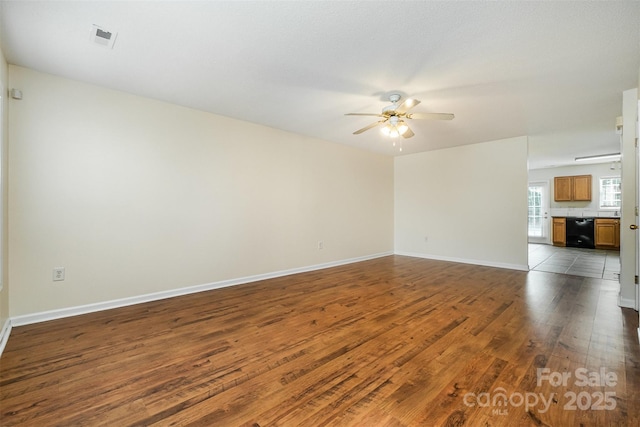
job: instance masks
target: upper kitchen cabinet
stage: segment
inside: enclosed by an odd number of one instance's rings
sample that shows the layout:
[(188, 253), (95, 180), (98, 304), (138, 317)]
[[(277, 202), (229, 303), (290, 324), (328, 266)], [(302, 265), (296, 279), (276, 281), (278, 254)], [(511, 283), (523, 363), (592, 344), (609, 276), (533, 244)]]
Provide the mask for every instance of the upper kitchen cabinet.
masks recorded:
[(592, 185), (592, 175), (582, 175), (578, 176), (573, 176), (573, 201), (591, 201), (592, 197), (591, 195)]
[(573, 201), (573, 177), (568, 176), (564, 177), (554, 177), (554, 201)]
[(554, 199), (556, 202), (565, 201), (591, 201), (592, 175), (580, 175), (576, 176), (570, 176), (554, 177)]

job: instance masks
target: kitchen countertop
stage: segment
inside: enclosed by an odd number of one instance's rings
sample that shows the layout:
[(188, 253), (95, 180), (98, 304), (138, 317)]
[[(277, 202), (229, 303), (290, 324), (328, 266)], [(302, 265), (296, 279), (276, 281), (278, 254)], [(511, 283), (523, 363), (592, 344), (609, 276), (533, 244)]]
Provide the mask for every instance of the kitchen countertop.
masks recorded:
[(547, 212), (553, 217), (567, 217), (604, 218), (611, 218), (620, 217), (620, 209), (596, 209), (574, 208), (550, 208)]
[(620, 217), (618, 216), (582, 216), (556, 215), (552, 215), (552, 218), (573, 218), (594, 219), (620, 219)]

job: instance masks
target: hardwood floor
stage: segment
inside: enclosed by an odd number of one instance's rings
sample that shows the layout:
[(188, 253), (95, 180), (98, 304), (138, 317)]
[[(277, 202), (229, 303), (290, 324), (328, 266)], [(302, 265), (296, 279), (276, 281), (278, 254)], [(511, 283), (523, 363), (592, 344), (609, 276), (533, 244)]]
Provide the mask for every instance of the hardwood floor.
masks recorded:
[(614, 281), (541, 272), (524, 272), (396, 256), (390, 256), (370, 261), (28, 326), (14, 328), (0, 361), (0, 426), (125, 426), (129, 425), (232, 426), (436, 426), (640, 426), (640, 356), (636, 311), (616, 307), (618, 284)]

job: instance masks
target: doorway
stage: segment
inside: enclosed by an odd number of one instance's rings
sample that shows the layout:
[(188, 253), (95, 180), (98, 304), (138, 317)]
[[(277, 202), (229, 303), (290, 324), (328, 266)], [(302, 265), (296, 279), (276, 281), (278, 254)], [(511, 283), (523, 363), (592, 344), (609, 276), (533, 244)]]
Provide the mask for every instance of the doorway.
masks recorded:
[(528, 243), (550, 243), (549, 224), (549, 198), (548, 194), (549, 182), (530, 182), (528, 186)]

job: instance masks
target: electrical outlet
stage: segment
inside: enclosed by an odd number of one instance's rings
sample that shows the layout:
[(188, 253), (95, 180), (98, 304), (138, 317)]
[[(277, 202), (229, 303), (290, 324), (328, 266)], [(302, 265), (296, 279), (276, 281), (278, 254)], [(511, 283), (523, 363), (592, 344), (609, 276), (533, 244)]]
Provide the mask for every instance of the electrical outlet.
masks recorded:
[(65, 279), (65, 268), (63, 267), (55, 267), (53, 270), (53, 281), (64, 281)]
[(323, 241), (318, 241), (318, 250), (322, 250), (324, 248), (324, 244)]

